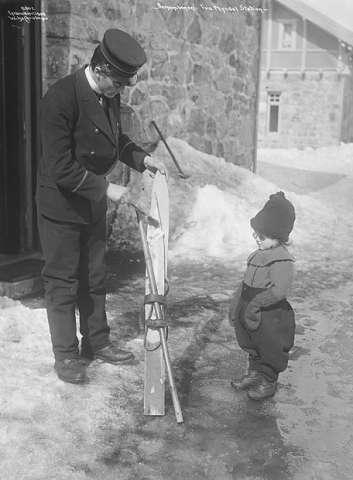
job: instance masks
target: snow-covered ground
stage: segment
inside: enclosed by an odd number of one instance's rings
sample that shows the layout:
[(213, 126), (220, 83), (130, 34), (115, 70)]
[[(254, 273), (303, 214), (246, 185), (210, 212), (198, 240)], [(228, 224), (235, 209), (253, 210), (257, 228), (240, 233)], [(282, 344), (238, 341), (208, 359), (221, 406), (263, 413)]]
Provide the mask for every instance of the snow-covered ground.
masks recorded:
[[(246, 256), (254, 247), (248, 220), (263, 206), (270, 194), (282, 189), (295, 206), (297, 214), (292, 247), (301, 270), (323, 268), (327, 265), (345, 268), (352, 255), (352, 238), (353, 144), (314, 150), (259, 150), (259, 173), (265, 172), (267, 179), (210, 155), (198, 152), (181, 140), (169, 138), (169, 144), (185, 171), (192, 175), (188, 181), (178, 179), (163, 145), (155, 153), (165, 160), (171, 173), (170, 178), (172, 232), (170, 257), (172, 265), (203, 263), (207, 271), (207, 264), (216, 261), (242, 270)], [(52, 369), (52, 356), (44, 308), (32, 309), (8, 299), (0, 298), (0, 478), (7, 480), (85, 480), (91, 478), (118, 478), (102, 460), (119, 446), (111, 444), (110, 431), (120, 429), (122, 437), (133, 428), (135, 412), (131, 410), (131, 404), (138, 404), (141, 393), (142, 376), (141, 365), (125, 368), (106, 365), (93, 365), (90, 371), (91, 383), (82, 387), (67, 385), (57, 379)], [(305, 194), (289, 190), (271, 180), (276, 167), (289, 169), (288, 185), (299, 171), (308, 170), (333, 175), (323, 177), (324, 187), (318, 189), (316, 183), (308, 181)], [(139, 361), (143, 359), (143, 348), (141, 338), (129, 341)], [(310, 304), (301, 298), (303, 308), (307, 306), (309, 316)], [(101, 476), (92, 476), (97, 470), (97, 464), (101, 470)], [(117, 312), (108, 312), (113, 322)], [(286, 423), (284, 417), (281, 422), (285, 433)], [(302, 398), (310, 396), (307, 390)]]
[(313, 171), (327, 172), (353, 176), (353, 144), (347, 144), (343, 143), (338, 146), (328, 146), (315, 149), (308, 147), (303, 150), (299, 150), (294, 148), (288, 149), (259, 149), (258, 154), (258, 160), (261, 162), (267, 162), (281, 166)]
[[(87, 477), (79, 472), (81, 462), (88, 466), (107, 451), (110, 429), (117, 423), (123, 430), (133, 423), (126, 405), (129, 401), (133, 401), (134, 391), (131, 387), (140, 381), (138, 369), (133, 365), (129, 370), (108, 365), (93, 366), (90, 372), (92, 382), (84, 386), (74, 386), (58, 381), (53, 371), (53, 362), (45, 309), (29, 309), (18, 301), (14, 301), (3, 297), (0, 302), (0, 478), (6, 480), (50, 480), (76, 480)], [(129, 396), (125, 393), (130, 389)]]

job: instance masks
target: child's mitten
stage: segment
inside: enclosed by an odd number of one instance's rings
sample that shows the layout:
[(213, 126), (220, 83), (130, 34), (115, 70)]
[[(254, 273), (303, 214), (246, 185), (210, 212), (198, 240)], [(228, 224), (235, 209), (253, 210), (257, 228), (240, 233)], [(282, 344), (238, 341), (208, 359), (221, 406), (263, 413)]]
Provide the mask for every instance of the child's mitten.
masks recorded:
[(251, 301), (246, 308), (244, 314), (244, 321), (247, 328), (252, 331), (256, 330), (259, 328), (261, 321), (261, 312), (259, 307), (255, 305), (251, 305)]
[(244, 316), (244, 320), (246, 325), (248, 329), (253, 331), (259, 328), (261, 321), (261, 307), (266, 307), (276, 303), (281, 300), (281, 299), (274, 295), (271, 288), (268, 289), (257, 294), (249, 303), (245, 310)]
[(232, 296), (230, 301), (229, 316), (229, 322), (233, 327), (235, 323), (238, 315), (239, 305), (242, 289), (242, 283), (237, 289)]

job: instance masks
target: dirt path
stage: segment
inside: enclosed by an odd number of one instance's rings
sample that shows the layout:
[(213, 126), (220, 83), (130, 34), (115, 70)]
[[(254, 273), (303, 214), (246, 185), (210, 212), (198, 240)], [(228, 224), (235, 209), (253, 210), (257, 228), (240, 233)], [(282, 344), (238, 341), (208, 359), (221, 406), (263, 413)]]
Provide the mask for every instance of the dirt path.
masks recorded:
[[(226, 318), (227, 304), (224, 293), (228, 294), (232, 278), (239, 276), (239, 272), (226, 270), (221, 264), (210, 267), (210, 275), (203, 276), (201, 268), (179, 267), (174, 273), (175, 297), (171, 299), (170, 319), (174, 329), (170, 339), (171, 350), (176, 358), (174, 367), (185, 419), (184, 425), (177, 425), (174, 418), (171, 399), (167, 396), (167, 416), (159, 418), (143, 417), (141, 401), (132, 402), (131, 408), (136, 422), (123, 432), (117, 424), (105, 442), (115, 445), (110, 454), (98, 460), (94, 469), (87, 473), (87, 478), (98, 478), (98, 471), (104, 472), (104, 479), (134, 480), (290, 480), (350, 480), (353, 466), (351, 425), (353, 421), (353, 402), (351, 365), (353, 361), (352, 345), (351, 295), (353, 284), (346, 272), (353, 262), (347, 261), (317, 270), (299, 270), (291, 300), (297, 313), (296, 345), (292, 352), (289, 369), (281, 376), (278, 392), (274, 398), (261, 403), (248, 400), (245, 394), (233, 391), (229, 384), (231, 378), (242, 374), (246, 367), (246, 359), (235, 343), (233, 331)], [(180, 351), (185, 343), (182, 339), (188, 332), (194, 336), (184, 351)], [(200, 322), (200, 328), (195, 327), (195, 322)]]
[[(245, 394), (234, 392), (229, 385), (230, 378), (243, 374), (246, 367), (246, 358), (236, 345), (233, 332), (226, 319), (227, 303), (224, 298), (240, 276), (239, 271), (231, 271), (220, 265), (212, 267), (205, 276), (205, 267), (179, 266), (174, 283), (181, 298), (190, 298), (188, 306), (181, 302), (174, 307), (175, 326), (188, 325), (199, 320), (201, 311), (209, 319), (175, 363), (176, 374), (186, 423), (181, 426), (175, 424), (170, 398), (166, 418), (141, 418), (140, 412), (136, 412), (139, 419), (135, 429), (127, 434), (115, 457), (111, 458), (111, 478), (153, 480), (215, 480), (347, 480), (352, 478), (353, 460), (353, 438), (351, 427), (353, 420), (352, 327), (352, 301), (353, 283), (351, 279), (353, 260), (349, 255), (337, 258), (327, 255), (329, 260), (311, 268), (299, 266), (291, 300), (297, 315), (296, 343), (291, 355), (289, 369), (280, 376), (280, 386), (274, 398), (261, 403), (248, 400)], [(298, 193), (312, 194), (319, 198), (326, 198), (326, 189), (331, 189), (330, 201), (335, 198), (334, 188), (340, 188), (341, 176), (316, 174), (311, 172), (309, 177), (303, 174), (304, 184), (298, 184)], [(285, 188), (290, 176), (285, 168), (274, 179), (280, 187)], [(178, 282), (180, 277), (184, 279), (184, 290)]]

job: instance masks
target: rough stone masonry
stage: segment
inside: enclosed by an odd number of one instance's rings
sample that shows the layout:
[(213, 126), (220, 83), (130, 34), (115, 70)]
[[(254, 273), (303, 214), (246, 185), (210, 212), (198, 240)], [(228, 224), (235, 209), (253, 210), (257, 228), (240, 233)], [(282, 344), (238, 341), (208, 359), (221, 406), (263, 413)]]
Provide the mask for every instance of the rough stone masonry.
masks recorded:
[(50, 84), (88, 62), (95, 46), (107, 28), (115, 27), (124, 29), (134, 36), (146, 50), (148, 61), (140, 73), (140, 81), (124, 95), (123, 101), (127, 106), (123, 120), (124, 127), (133, 138), (143, 144), (153, 143), (159, 139), (149, 123), (153, 118), (162, 130), (164, 135), (181, 138), (197, 149), (222, 157), (229, 161), (249, 168), (253, 166), (256, 148), (256, 104), (259, 69), (259, 41), (261, 18), (260, 0), (249, 1), (231, 0), (193, 1), (177, 2), (173, 0), (154, 1), (136, 0), (45, 0), (42, 5), (49, 19), (43, 26), (43, 77), (44, 93)]

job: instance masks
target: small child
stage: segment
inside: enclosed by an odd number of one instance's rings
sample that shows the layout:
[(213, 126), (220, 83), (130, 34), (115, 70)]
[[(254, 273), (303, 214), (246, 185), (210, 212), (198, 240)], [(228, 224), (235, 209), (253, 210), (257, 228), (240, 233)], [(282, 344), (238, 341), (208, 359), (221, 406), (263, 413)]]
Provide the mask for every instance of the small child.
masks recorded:
[(248, 397), (254, 400), (261, 400), (274, 395), (277, 385), (278, 374), (287, 368), (289, 352), (294, 342), (295, 324), (294, 313), (286, 298), (292, 283), (294, 271), (294, 259), (287, 250), (286, 245), (295, 220), (295, 211), (292, 203), (287, 200), (283, 192), (278, 192), (272, 195), (264, 206), (250, 222), (254, 231), (253, 235), (259, 248), (249, 256), (244, 280), (232, 298), (229, 312), (230, 320), (234, 327), (239, 346), (249, 354), (249, 363), (248, 372), (241, 380), (232, 380), (231, 385), (236, 389), (247, 390)]

